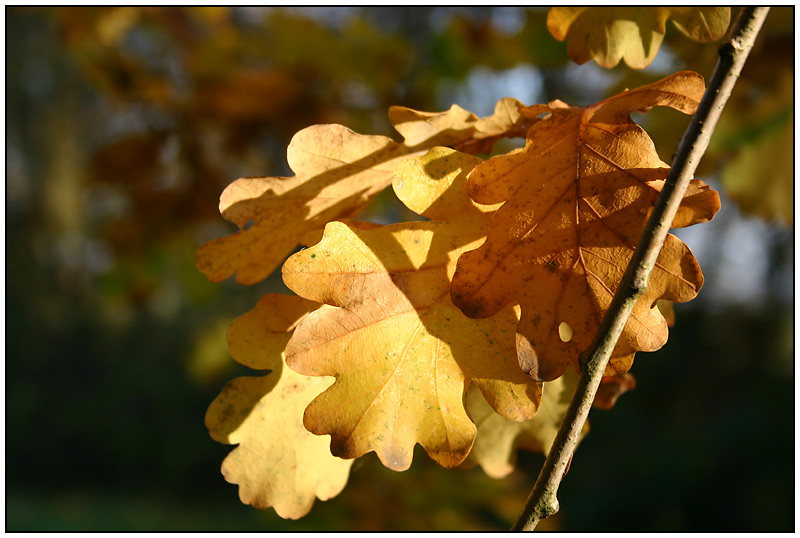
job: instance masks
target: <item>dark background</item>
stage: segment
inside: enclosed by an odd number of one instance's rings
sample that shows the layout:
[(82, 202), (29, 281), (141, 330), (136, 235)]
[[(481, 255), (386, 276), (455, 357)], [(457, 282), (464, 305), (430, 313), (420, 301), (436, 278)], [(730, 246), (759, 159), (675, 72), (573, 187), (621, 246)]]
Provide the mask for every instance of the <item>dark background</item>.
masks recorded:
[[(201, 243), (233, 231), (217, 212), (218, 194), (240, 176), (289, 175), (284, 150), (294, 131), (315, 123), (341, 123), (359, 132), (393, 135), (385, 112), (394, 103), (422, 110), (444, 110), (454, 102), (482, 116), (491, 113), (496, 100), (509, 95), (529, 104), (557, 99), (582, 106), (688, 67), (710, 78), (717, 46), (692, 43), (670, 25), (657, 61), (643, 72), (574, 65), (545, 28), (545, 9), (499, 8), (6, 8), (6, 531), (505, 530), (517, 516), (543, 460), (539, 454), (521, 454), (519, 469), (504, 480), (491, 480), (479, 470), (440, 470), (418, 449), (411, 470), (399, 474), (382, 468), (372, 453), (358, 461), (343, 493), (294, 523), (240, 504), (235, 487), (224, 482), (218, 468), (230, 448), (211, 441), (203, 424), (204, 412), (226, 381), (247, 371), (229, 359), (224, 334), (229, 322), (254, 306), (262, 293), (285, 290), (276, 276), (252, 287), (210, 283), (194, 267), (194, 252)], [(758, 157), (775, 137), (793, 135), (793, 85), (786, 100), (785, 81), (794, 77), (794, 8), (775, 8), (699, 172), (722, 195), (723, 209), (712, 223), (678, 233), (698, 255), (707, 286), (693, 303), (676, 306), (677, 321), (663, 350), (638, 355), (632, 371), (638, 384), (609, 411), (597, 410), (560, 491), (561, 512), (539, 527), (572, 531), (790, 531), (794, 529), (794, 240), (791, 210), (793, 167), (792, 151)], [(770, 178), (782, 177), (781, 211), (735, 192), (738, 157), (749, 151)], [(648, 128), (667, 162), (688, 120), (676, 112), (655, 110), (636, 119)], [(389, 222), (397, 213), (397, 204), (387, 194), (370, 207), (367, 217)]]

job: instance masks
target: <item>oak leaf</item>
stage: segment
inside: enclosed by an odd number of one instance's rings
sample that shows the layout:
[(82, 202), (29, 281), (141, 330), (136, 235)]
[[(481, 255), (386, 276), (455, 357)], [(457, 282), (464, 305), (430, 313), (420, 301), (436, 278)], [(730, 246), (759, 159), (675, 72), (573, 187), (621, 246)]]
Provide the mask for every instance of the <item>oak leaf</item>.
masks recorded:
[[(660, 160), (647, 134), (628, 117), (631, 111), (665, 105), (686, 113), (693, 113), (704, 91), (702, 79), (697, 73), (681, 72), (655, 83), (628, 91), (585, 108), (569, 107), (560, 102), (549, 103), (550, 115), (531, 128), (523, 151), (490, 159), (471, 171), (467, 190), (475, 201), (489, 205), (506, 201), (493, 217), (486, 241), (479, 249), (461, 254), (451, 288), (452, 301), (470, 317), (489, 317), (512, 302), (520, 303), (522, 311), (517, 333), (517, 350), (522, 368), (535, 379), (545, 381), (555, 379), (588, 348), (616, 290), (670, 168)], [(652, 272), (647, 292), (639, 299), (611, 358), (607, 375), (628, 371), (636, 351), (655, 351), (667, 341), (667, 323), (654, 305), (658, 299), (684, 303), (694, 297), (702, 285), (702, 273), (687, 246), (670, 234)], [(700, 180), (693, 180), (673, 222), (675, 228), (709, 220), (719, 208), (719, 196)]]
[(403, 145), (383, 136), (358, 134), (340, 125), (315, 125), (302, 130), (293, 137), (287, 149), (288, 164), (296, 175), (290, 178), (268, 177), (241, 178), (227, 187), (221, 195), (220, 213), (239, 227), (239, 232), (207, 242), (197, 251), (197, 267), (212, 281), (221, 281), (236, 273), (236, 281), (241, 284), (253, 284), (267, 277), (299, 243), (304, 234), (323, 228), (326, 223), (336, 219), (354, 217), (381, 191), (390, 185), (393, 171), (399, 160), (421, 153), (433, 146), (448, 146), (483, 151), (499, 138), (507, 136), (523, 136), (530, 120), (518, 113), (523, 104), (508, 97), (498, 102), (494, 115), (482, 119), (455, 105), (442, 113), (426, 113), (393, 106), (389, 115), (397, 129), (405, 138)]
[[(578, 375), (573, 369), (568, 369), (565, 374), (555, 380), (543, 384), (541, 404), (536, 415), (530, 419), (523, 421), (508, 420), (492, 410), (472, 387), (467, 397), (467, 405), (470, 415), (477, 426), (477, 437), (467, 462), (479, 464), (486, 474), (494, 478), (503, 478), (514, 470), (518, 449), (540, 452), (547, 456), (575, 391)], [(588, 421), (581, 432), (581, 438), (588, 433)]]
[(449, 287), (458, 254), (483, 242), (493, 207), (476, 204), (465, 194), (466, 173), (482, 160), (444, 148), (435, 148), (424, 156), (404, 161), (398, 168), (393, 189), (409, 208), (434, 221), (401, 223), (363, 231), (339, 222), (328, 223), (321, 243), (291, 256), (283, 266), (283, 280), (296, 294), (327, 305), (308, 315), (298, 326), (286, 349), (287, 365), (304, 375), (337, 377), (335, 384), (307, 406), (304, 424), (312, 433), (332, 435), (331, 451), (339, 457), (352, 458), (374, 450), (384, 465), (397, 471), (409, 468), (415, 443), (419, 443), (442, 466), (453, 467), (465, 460), (477, 431), (464, 406), (465, 390), (474, 382), (497, 412), (516, 421), (534, 416), (540, 397), (541, 386), (524, 375), (517, 363), (513, 341), (517, 315), (513, 307), (502, 308), (493, 318), (478, 320), (467, 318), (450, 302)]
[(709, 42), (722, 37), (730, 22), (730, 8), (714, 6), (696, 7), (633, 7), (629, 6), (579, 7), (550, 7), (547, 19), (548, 30), (559, 41), (567, 40), (567, 52), (570, 58), (579, 65), (593, 59), (601, 67), (614, 68), (622, 59), (630, 68), (639, 69), (647, 67), (657, 55), (666, 30), (666, 21), (671, 18), (676, 27), (683, 33), (696, 41)]
[(282, 352), (297, 321), (320, 305), (294, 296), (270, 294), (263, 297), (256, 307), (232, 323), (228, 335), (231, 353), (237, 361), (254, 368), (274, 370), (269, 375), (258, 377), (242, 377), (230, 381), (210, 406), (206, 415), (206, 424), (212, 437), (222, 443), (239, 445), (224, 460), (221, 471), (226, 480), (239, 486), (241, 501), (259, 508), (273, 507), (282, 518), (296, 519), (308, 513), (316, 498), (326, 500), (338, 494), (346, 484), (352, 461), (334, 457), (330, 453), (328, 436), (316, 436), (305, 429), (302, 422), (303, 410), (310, 401), (331, 385), (333, 379), (300, 375), (284, 366)]

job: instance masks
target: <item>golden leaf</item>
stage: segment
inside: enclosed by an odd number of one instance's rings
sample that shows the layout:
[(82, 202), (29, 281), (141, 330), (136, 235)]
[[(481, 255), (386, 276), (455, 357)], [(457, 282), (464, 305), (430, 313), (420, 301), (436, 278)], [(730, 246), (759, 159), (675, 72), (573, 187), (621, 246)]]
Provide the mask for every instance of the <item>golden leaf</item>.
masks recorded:
[[(206, 423), (213, 438), (222, 443), (239, 445), (224, 459), (221, 472), (227, 481), (239, 485), (239, 494), (243, 503), (259, 508), (273, 507), (282, 518), (296, 519), (309, 513), (315, 498), (326, 500), (338, 494), (346, 484), (352, 461), (333, 457), (329, 451), (330, 437), (313, 435), (305, 429), (302, 422), (303, 408), (332, 383), (332, 379), (303, 376), (283, 367), (281, 372), (261, 377), (241, 377), (229, 382), (208, 410)], [(227, 428), (233, 423), (237, 424), (235, 428)]]
[[(340, 125), (319, 125), (304, 129), (294, 136), (287, 151), (289, 165), (297, 175), (290, 178), (259, 177), (239, 179), (226, 188), (220, 199), (220, 211), (225, 218), (239, 226), (240, 232), (211, 241), (200, 247), (197, 254), (198, 268), (213, 281), (221, 281), (236, 273), (236, 281), (241, 284), (253, 284), (268, 276), (275, 268), (296, 246), (303, 235), (336, 218), (354, 216), (379, 192), (389, 184), (396, 159), (407, 156), (406, 148), (386, 137), (360, 135)], [(245, 228), (252, 220), (252, 226)]]
[(464, 394), (473, 381), (498, 412), (517, 421), (532, 417), (538, 405), (541, 387), (526, 377), (517, 364), (514, 349), (515, 308), (507, 307), (491, 319), (475, 320), (465, 317), (449, 300), (449, 284), (459, 253), (482, 243), (493, 207), (477, 205), (465, 194), (466, 173), (482, 160), (444, 148), (435, 148), (423, 157), (406, 161), (398, 167), (394, 189), (408, 207), (435, 221), (403, 223), (362, 231), (338, 222), (328, 223), (321, 243), (291, 256), (283, 266), (284, 282), (300, 296), (328, 304), (306, 317), (298, 326), (286, 349), (287, 365), (304, 375), (337, 377), (333, 386), (307, 406), (304, 425), (312, 432), (332, 435), (331, 451), (338, 456), (352, 458), (373, 450), (387, 467), (402, 471), (410, 466), (414, 444), (420, 443), (434, 460), (447, 468), (461, 464), (472, 446), (476, 430), (464, 406)]
[(227, 481), (238, 485), (241, 501), (259, 508), (273, 507), (282, 518), (296, 519), (308, 513), (316, 498), (326, 500), (338, 494), (346, 484), (352, 462), (332, 456), (329, 449), (330, 437), (313, 435), (304, 428), (302, 421), (303, 411), (308, 403), (332, 384), (332, 379), (300, 375), (283, 366), (282, 351), (296, 322), (318, 305), (299, 297), (271, 294), (262, 298), (254, 309), (233, 322), (228, 333), (231, 354), (240, 362), (252, 367), (274, 369), (270, 376), (237, 378), (228, 383), (210, 406), (206, 415), (206, 424), (212, 437), (219, 442), (238, 445), (223, 462), (222, 473)]

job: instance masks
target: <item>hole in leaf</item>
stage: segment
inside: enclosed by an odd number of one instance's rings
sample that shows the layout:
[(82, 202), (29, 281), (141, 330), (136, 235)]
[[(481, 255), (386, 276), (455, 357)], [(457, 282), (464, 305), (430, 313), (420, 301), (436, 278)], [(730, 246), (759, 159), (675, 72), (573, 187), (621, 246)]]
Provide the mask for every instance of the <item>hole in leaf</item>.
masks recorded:
[(573, 331), (570, 325), (565, 322), (561, 322), (558, 328), (559, 336), (562, 342), (570, 342), (573, 335)]

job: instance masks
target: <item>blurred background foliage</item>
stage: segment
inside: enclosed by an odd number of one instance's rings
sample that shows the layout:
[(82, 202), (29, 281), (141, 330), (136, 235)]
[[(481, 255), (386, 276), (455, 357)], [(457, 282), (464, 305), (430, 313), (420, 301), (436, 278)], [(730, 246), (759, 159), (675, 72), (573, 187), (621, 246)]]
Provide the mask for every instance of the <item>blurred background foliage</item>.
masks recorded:
[[(314, 123), (341, 123), (359, 132), (392, 135), (386, 109), (395, 104), (433, 112), (456, 103), (480, 115), (490, 115), (497, 100), (508, 95), (529, 104), (557, 99), (581, 106), (685, 68), (711, 76), (717, 46), (693, 43), (670, 26), (657, 60), (644, 71), (571, 64), (561, 44), (546, 31), (544, 7), (416, 7), (282, 8), (86, 7), (6, 8), (6, 359), (6, 530), (15, 531), (506, 530), (517, 515), (543, 460), (538, 454), (521, 454), (520, 468), (504, 480), (489, 479), (479, 470), (440, 470), (420, 451), (405, 474), (385, 470), (371, 454), (357, 463), (345, 492), (293, 523), (243, 505), (218, 471), (230, 447), (212, 442), (203, 425), (204, 411), (228, 379), (248, 372), (229, 359), (224, 334), (229, 322), (253, 307), (262, 293), (285, 290), (277, 276), (252, 287), (210, 283), (194, 267), (194, 252), (201, 243), (233, 231), (217, 212), (218, 197), (226, 185), (240, 176), (291, 175), (285, 161), (286, 144), (297, 130)], [(560, 492), (562, 512), (539, 527), (575, 531), (789, 531), (794, 526), (794, 326), (793, 145), (794, 12), (774, 7), (700, 170), (705, 179), (722, 193), (723, 210), (711, 224), (678, 233), (695, 252), (706, 274), (706, 287), (694, 303), (676, 306), (678, 320), (663, 351), (639, 355), (632, 371), (638, 383), (611, 411), (594, 411), (591, 432), (580, 448)], [(635, 116), (649, 130), (668, 163), (689, 119), (666, 109)], [(390, 193), (377, 199), (365, 217), (384, 222), (407, 218)]]

